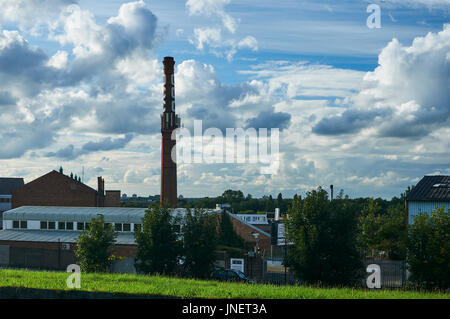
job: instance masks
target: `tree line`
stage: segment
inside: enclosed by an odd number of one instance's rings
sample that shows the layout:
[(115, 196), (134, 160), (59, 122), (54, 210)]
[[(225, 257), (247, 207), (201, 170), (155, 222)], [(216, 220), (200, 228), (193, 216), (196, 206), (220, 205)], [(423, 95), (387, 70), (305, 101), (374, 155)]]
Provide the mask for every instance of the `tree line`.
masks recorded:
[[(135, 267), (138, 273), (151, 274), (157, 274), (170, 276), (174, 275), (197, 278), (209, 278), (213, 271), (216, 258), (216, 251), (220, 242), (220, 247), (243, 248), (248, 244), (234, 232), (231, 222), (227, 214), (211, 214), (201, 209), (188, 209), (185, 216), (174, 216), (168, 207), (151, 206), (147, 209), (140, 225), (133, 230), (137, 248), (135, 262)], [(76, 254), (82, 270), (88, 272), (107, 272), (113, 262), (120, 259), (114, 256), (114, 245), (116, 241), (117, 234), (109, 223), (105, 223), (103, 215), (92, 219), (89, 225), (89, 229), (85, 229), (78, 238)]]
[[(358, 202), (342, 196), (330, 201), (325, 190), (319, 188), (307, 193), (304, 199), (296, 198), (288, 211), (287, 238), (294, 243), (289, 249), (285, 262), (305, 283), (332, 286), (359, 286), (366, 275), (363, 260), (377, 257), (404, 261), (410, 273), (409, 284), (415, 287), (428, 289), (435, 288), (446, 289), (450, 287), (450, 279), (448, 275), (450, 270), (450, 210), (444, 211), (443, 207), (435, 209), (431, 214), (423, 213), (415, 217), (412, 225), (407, 225), (404, 206), (398, 202), (383, 209), (380, 203), (375, 200), (370, 200), (361, 209)], [(402, 194), (403, 199), (407, 194)]]

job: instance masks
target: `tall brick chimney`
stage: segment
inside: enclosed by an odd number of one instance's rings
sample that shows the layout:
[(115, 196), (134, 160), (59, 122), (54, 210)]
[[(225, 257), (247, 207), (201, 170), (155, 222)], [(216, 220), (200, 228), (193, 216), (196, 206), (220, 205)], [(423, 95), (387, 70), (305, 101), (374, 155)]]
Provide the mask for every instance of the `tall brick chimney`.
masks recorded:
[(170, 207), (176, 208), (177, 204), (177, 171), (176, 164), (172, 159), (172, 154), (176, 155), (176, 140), (171, 138), (173, 132), (179, 125), (179, 119), (175, 112), (174, 74), (174, 68), (175, 62), (173, 57), (165, 57), (163, 62), (164, 66), (164, 101), (163, 112), (161, 116), (162, 149), (161, 156), (161, 188), (160, 203), (162, 204), (167, 201)]
[(98, 192), (99, 194), (104, 196), (105, 194), (104, 189), (105, 191), (104, 183), (104, 179), (100, 176), (98, 176)]

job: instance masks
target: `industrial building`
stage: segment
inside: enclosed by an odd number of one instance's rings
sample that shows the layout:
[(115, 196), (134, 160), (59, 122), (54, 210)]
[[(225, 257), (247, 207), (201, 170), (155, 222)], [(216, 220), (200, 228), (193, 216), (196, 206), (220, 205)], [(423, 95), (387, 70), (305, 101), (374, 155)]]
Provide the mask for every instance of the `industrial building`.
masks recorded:
[(450, 176), (446, 175), (436, 175), (432, 176), (424, 176), (406, 197), (406, 219), (410, 225), (413, 221), (414, 217), (421, 213), (426, 213), (430, 214), (434, 209), (443, 207), (445, 211), (450, 210)]

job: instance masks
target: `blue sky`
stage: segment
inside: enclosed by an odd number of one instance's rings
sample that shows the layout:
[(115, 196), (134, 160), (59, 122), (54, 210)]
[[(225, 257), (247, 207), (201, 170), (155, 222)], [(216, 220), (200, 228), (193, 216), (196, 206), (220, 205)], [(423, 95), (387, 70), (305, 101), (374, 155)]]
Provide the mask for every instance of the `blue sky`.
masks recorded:
[[(415, 184), (424, 174), (449, 174), (450, 118), (449, 111), (450, 37), (449, 0), (324, 1), (176, 0), (170, 1), (0, 0), (3, 11), (0, 15), (0, 79), (4, 85), (0, 90), (0, 131), (3, 148), (0, 152), (0, 176), (23, 176), (28, 181), (62, 165), (66, 172), (80, 173), (84, 166), (86, 183), (94, 187), (97, 174), (105, 177), (107, 189), (119, 189), (128, 194), (159, 194), (160, 154), (159, 114), (162, 108), (162, 58), (174, 55), (176, 62), (177, 111), (188, 128), (196, 120), (203, 120), (204, 125), (221, 129), (255, 123), (262, 127), (281, 127), (281, 169), (277, 175), (261, 175), (256, 164), (181, 164), (178, 169), (179, 193), (189, 197), (214, 196), (228, 188), (239, 189), (254, 196), (303, 193), (312, 188), (333, 184), (351, 196), (396, 197), (409, 185)], [(374, 2), (381, 7), (381, 29), (369, 29), (366, 24), (369, 14), (365, 9)]]

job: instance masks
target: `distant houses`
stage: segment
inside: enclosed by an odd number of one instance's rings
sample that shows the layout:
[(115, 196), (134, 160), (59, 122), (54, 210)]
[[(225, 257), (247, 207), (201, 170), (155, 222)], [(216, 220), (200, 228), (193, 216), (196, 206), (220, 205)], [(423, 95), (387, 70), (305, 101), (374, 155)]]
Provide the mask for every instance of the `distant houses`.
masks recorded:
[(450, 176), (446, 175), (436, 175), (434, 176), (424, 176), (406, 197), (406, 217), (410, 225), (413, 222), (414, 216), (425, 212), (429, 214), (435, 209), (443, 207), (446, 212), (450, 207)]

